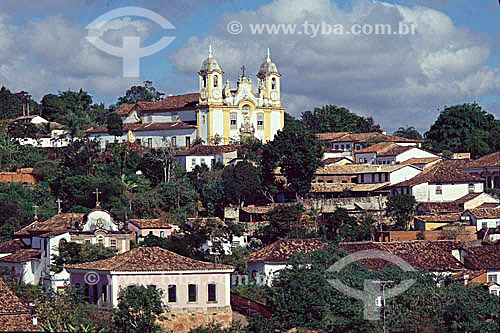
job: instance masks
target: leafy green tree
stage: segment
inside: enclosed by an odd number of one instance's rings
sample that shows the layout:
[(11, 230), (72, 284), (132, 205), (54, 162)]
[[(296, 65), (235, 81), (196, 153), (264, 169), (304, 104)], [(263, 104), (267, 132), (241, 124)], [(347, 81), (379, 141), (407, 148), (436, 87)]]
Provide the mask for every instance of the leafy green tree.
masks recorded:
[(279, 166), (282, 174), (286, 177), (289, 189), (295, 193), (297, 197), (310, 191), (311, 182), (317, 169), (322, 165), (321, 160), (323, 153), (321, 146), (315, 135), (311, 132), (306, 130), (303, 126), (297, 123), (292, 123), (276, 134), (274, 140), (266, 144), (263, 149), (262, 170), (262, 176), (265, 185), (273, 180), (274, 167)]
[(402, 194), (395, 194), (397, 195), (392, 195), (387, 198), (386, 209), (385, 214), (390, 217), (394, 224), (391, 228), (395, 230), (407, 230), (408, 224), (412, 217), (415, 212), (417, 203), (414, 196)]
[(52, 180), (57, 177), (59, 169), (59, 167), (57, 162), (52, 160), (43, 160), (36, 163), (33, 169), (33, 173), (38, 179), (43, 180)]
[(405, 127), (399, 127), (398, 130), (393, 133), (394, 137), (395, 136), (412, 139), (416, 139), (420, 140), (423, 139), (420, 133), (412, 126), (409, 126)]
[(482, 107), (475, 103), (472, 104), (466, 103), (465, 104), (446, 107), (440, 114), (438, 118), (428, 131), (425, 133), (426, 147), (434, 151), (438, 151), (448, 150), (454, 152), (470, 152), (473, 158), (492, 152), (500, 151), (500, 142), (499, 138), (500, 120), (495, 119), (493, 115), (486, 112)]
[(0, 119), (5, 120), (14, 118), (22, 115), (22, 105), (20, 100), (15, 95), (10, 92), (11, 91), (3, 86), (0, 90)]
[(158, 101), (162, 99), (164, 95), (164, 93), (157, 91), (153, 86), (151, 81), (144, 81), (144, 84), (141, 86), (133, 86), (126, 91), (125, 96), (120, 97), (117, 102), (116, 107), (120, 107), (124, 104), (134, 104), (139, 101), (148, 102), (153, 102)]
[(357, 133), (368, 132), (372, 132), (378, 129), (371, 117), (365, 118), (357, 115), (351, 112), (346, 108), (333, 105), (325, 105), (320, 108), (316, 108), (312, 111), (306, 111), (302, 113), (302, 121), (306, 129), (315, 133), (336, 132), (342, 132), (344, 131)]
[(304, 210), (302, 205), (298, 204), (293, 206), (285, 205), (278, 205), (269, 215), (269, 224), (258, 230), (256, 236), (261, 239), (264, 244), (269, 244), (281, 238), (305, 238), (309, 236), (308, 230), (304, 226), (302, 222), (302, 217)]
[(20, 146), (10, 137), (5, 133), (0, 133), (0, 166), (1, 170), (5, 171), (9, 171), (15, 163), (15, 156), (17, 155)]
[(105, 247), (101, 244), (82, 244), (71, 242), (63, 242), (58, 249), (59, 254), (52, 257), (53, 262), (53, 266), (51, 266), (51, 271), (58, 273), (62, 271), (65, 265), (77, 264), (105, 259), (109, 258), (117, 254), (117, 250), (115, 249)]
[(367, 216), (359, 221), (355, 218), (349, 215), (347, 210), (344, 208), (338, 208), (331, 214), (324, 214), (326, 217), (321, 227), (323, 236), (324, 235), (327, 240), (356, 241), (371, 240), (375, 230), (375, 221), (371, 216)]
[(145, 332), (149, 333), (162, 331), (160, 327), (155, 320), (167, 309), (162, 300), (163, 291), (151, 285), (146, 287), (141, 285), (130, 285), (120, 290), (118, 299), (119, 301), (117, 309), (113, 310), (113, 322), (118, 331), (123, 332)]
[(10, 123), (9, 122), (8, 129), (8, 133), (10, 137), (15, 138), (36, 138), (39, 132), (38, 128), (33, 124), (31, 122), (27, 122), (24, 120), (17, 120)]
[(226, 166), (223, 171), (222, 175), (224, 184), (224, 191), (226, 199), (233, 204), (237, 204), (241, 206), (248, 205), (252, 200), (256, 200), (257, 196), (260, 191), (261, 182), (258, 168), (246, 161), (243, 161), (236, 164), (236, 166)]
[(116, 137), (117, 136), (121, 137), (123, 134), (123, 122), (121, 118), (118, 114), (114, 112), (109, 112), (106, 121), (107, 131), (108, 129), (108, 134)]

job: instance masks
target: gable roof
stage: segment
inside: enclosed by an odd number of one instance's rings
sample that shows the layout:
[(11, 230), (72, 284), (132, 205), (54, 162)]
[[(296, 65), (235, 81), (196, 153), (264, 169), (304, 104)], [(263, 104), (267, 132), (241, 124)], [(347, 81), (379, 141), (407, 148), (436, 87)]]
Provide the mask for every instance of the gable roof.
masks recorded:
[(415, 216), (414, 219), (417, 219), (427, 223), (434, 223), (432, 222), (441, 223), (451, 223), (460, 221), (461, 214), (459, 213), (445, 213), (443, 214), (421, 215)]
[(116, 110), (114, 111), (121, 117), (128, 117), (134, 108), (135, 104), (125, 104), (121, 106)]
[(316, 170), (315, 174), (318, 175), (324, 174), (333, 175), (351, 175), (368, 173), (387, 172), (392, 172), (401, 169), (405, 167), (412, 167), (421, 170), (411, 165), (387, 165), (361, 164), (357, 164), (337, 165), (326, 165), (321, 167)]
[(406, 151), (417, 148), (414, 146), (402, 146), (397, 144), (393, 142), (380, 142), (373, 145), (357, 151), (355, 152), (356, 154), (361, 153), (376, 153), (379, 157), (386, 156), (396, 156)]
[(217, 155), (238, 150), (239, 146), (233, 145), (197, 145), (195, 146), (183, 151), (175, 152), (172, 156), (204, 156)]
[[(457, 271), (464, 268), (462, 264), (452, 255), (452, 250), (457, 250), (461, 248), (465, 248), (469, 243), (465, 241), (437, 240), (436, 241), (426, 240), (414, 240), (402, 242), (382, 242), (380, 243), (368, 241), (364, 242), (357, 242), (339, 243), (340, 247), (351, 253), (363, 250), (378, 250), (385, 251), (398, 256), (415, 268), (430, 271)], [(380, 270), (393, 264), (387, 261), (380, 259), (365, 259), (360, 261), (371, 270)]]
[(405, 181), (392, 185), (392, 187), (406, 187), (413, 186), (424, 183), (475, 183), (482, 182), (482, 179), (472, 175), (459, 171), (459, 170), (449, 166), (448, 164), (442, 162), (427, 169), (426, 169), (419, 174)]
[(483, 246), (471, 247), (466, 249), (467, 255), (464, 256), (464, 265), (471, 269), (500, 269), (500, 245), (485, 245)]
[(479, 219), (500, 219), (500, 208), (472, 208), (474, 209), (470, 209), (466, 210), (468, 211), (474, 216)]
[(426, 164), (442, 159), (439, 157), (425, 157), (423, 158), (411, 158), (405, 161), (399, 163), (402, 164)]
[(247, 262), (270, 262), (268, 263), (287, 262), (295, 254), (300, 252), (307, 253), (324, 248), (328, 245), (318, 238), (312, 238), (308, 239), (281, 239), (250, 254), (247, 258)]
[(170, 224), (166, 221), (163, 219), (158, 218), (154, 219), (130, 219), (129, 222), (135, 225), (141, 229), (150, 229), (161, 228), (170, 229), (172, 228)]
[(11, 253), (15, 252), (25, 247), (24, 243), (19, 239), (13, 239), (15, 240), (11, 240), (0, 243), (0, 254)]
[(404, 142), (412, 143), (423, 142), (423, 140), (411, 139), (400, 137), (388, 135), (377, 132), (354, 133), (350, 132), (334, 132), (330, 133), (317, 133), (316, 135), (319, 141), (344, 142), (360, 142), (381, 141)]
[(41, 252), (40, 249), (23, 248), (16, 251), (15, 252), (3, 257), (0, 257), (0, 262), (15, 263), (24, 263), (30, 261), (39, 261)]
[(345, 160), (349, 162), (346, 164), (352, 164), (353, 162), (352, 160), (346, 157), (330, 157), (332, 158), (327, 158), (323, 160), (322, 161), (323, 165), (326, 165), (335, 164), (345, 159)]
[(476, 168), (491, 167), (495, 167), (500, 168), (500, 152), (496, 152), (484, 156), (480, 158), (475, 160), (471, 160), (468, 164), (464, 165), (463, 166), (464, 169)]
[(100, 271), (131, 271), (140, 272), (163, 271), (177, 272), (180, 271), (234, 271), (233, 266), (204, 262), (185, 257), (165, 249), (158, 247), (150, 247), (142, 246), (110, 258), (86, 263), (70, 265), (66, 266), (67, 269), (76, 269)]
[(188, 93), (183, 95), (168, 96), (161, 100), (157, 102), (137, 102), (138, 107), (142, 112), (147, 113), (173, 111), (192, 110), (197, 108), (200, 96), (200, 93)]
[(39, 330), (33, 324), (31, 315), (29, 310), (20, 300), (8, 286), (0, 276), (0, 330), (4, 331), (32, 331)]
[(54, 216), (44, 221), (36, 221), (21, 229), (15, 232), (14, 235), (18, 237), (36, 235), (42, 236), (46, 233), (57, 231), (65, 232), (69, 230), (70, 222), (76, 220), (81, 220), (85, 214), (79, 213), (62, 213)]

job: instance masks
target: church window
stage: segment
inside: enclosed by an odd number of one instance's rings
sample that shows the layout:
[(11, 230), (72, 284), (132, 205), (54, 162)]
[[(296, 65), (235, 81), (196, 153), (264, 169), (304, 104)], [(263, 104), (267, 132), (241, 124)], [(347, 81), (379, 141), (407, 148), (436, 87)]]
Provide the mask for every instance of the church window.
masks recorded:
[(214, 77), (214, 84), (213, 82), (214, 87), (218, 87), (218, 77), (216, 74)]
[(206, 87), (206, 83), (207, 79), (206, 75), (203, 75), (202, 78), (202, 84), (205, 89)]
[(271, 85), (273, 91), (274, 90), (276, 89), (276, 78), (273, 77), (271, 81)]
[(262, 114), (258, 114), (257, 117), (257, 128), (259, 129), (263, 129), (264, 127), (264, 115)]
[(231, 129), (236, 129), (237, 125), (237, 117), (236, 113), (231, 113), (230, 116), (230, 123)]
[(117, 244), (117, 241), (115, 239), (111, 239), (110, 242), (111, 249), (112, 248), (116, 248)]
[(246, 115), (248, 114), (250, 109), (248, 105), (244, 105), (242, 108), (242, 112), (245, 116)]
[(103, 245), (104, 245), (104, 237), (102, 236), (98, 236), (97, 241), (98, 244)]
[(206, 115), (203, 115), (202, 118), (202, 123), (205, 124), (206, 120)]

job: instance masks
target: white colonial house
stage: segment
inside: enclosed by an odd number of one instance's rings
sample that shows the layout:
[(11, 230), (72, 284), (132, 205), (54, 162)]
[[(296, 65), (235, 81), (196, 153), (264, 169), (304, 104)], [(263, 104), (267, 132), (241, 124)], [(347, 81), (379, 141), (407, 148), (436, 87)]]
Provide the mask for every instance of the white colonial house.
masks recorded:
[(67, 132), (64, 128), (64, 126), (56, 122), (50, 122), (41, 116), (35, 115), (31, 115), (27, 116), (22, 116), (10, 120), (9, 123), (18, 122), (32, 123), (37, 129), (47, 128), (47, 134), (39, 134), (33, 138), (18, 138), (17, 140), (20, 145), (30, 145), (41, 148), (56, 148), (68, 146), (70, 144), (71, 140)]
[(168, 146), (181, 147), (190, 147), (197, 139), (208, 145), (228, 145), (234, 142), (240, 142), (242, 138), (253, 137), (264, 142), (271, 141), (276, 133), (284, 127), (284, 108), (281, 104), (280, 93), (280, 74), (275, 63), (271, 61), (268, 49), (266, 59), (259, 68), (255, 87), (251, 78), (246, 75), (245, 67), (237, 82), (236, 90), (232, 88), (229, 80), (223, 82), (223, 72), (210, 47), (208, 57), (204, 60), (198, 73), (199, 92), (167, 97), (157, 102), (141, 102), (123, 105), (116, 111), (121, 117), (124, 124), (124, 135), (116, 138), (109, 135), (106, 126), (88, 130), (87, 135), (91, 138), (99, 138), (104, 149), (107, 143), (128, 141), (140, 143), (151, 148)]
[(290, 267), (289, 262), (292, 256), (300, 252), (305, 254), (325, 247), (329, 244), (323, 242), (321, 239), (313, 238), (309, 239), (281, 239), (250, 254), (247, 258), (247, 271), (249, 276), (259, 284), (266, 284), (271, 286), (274, 280), (279, 277), (279, 272), (285, 268)]
[(320, 167), (316, 171), (313, 183), (347, 183), (351, 182), (359, 184), (369, 184), (386, 183), (395, 184), (412, 178), (421, 173), (423, 170), (411, 165), (384, 165), (362, 164), (347, 164), (343, 165), (339, 164), (331, 164)]
[(417, 202), (445, 202), (457, 200), (469, 193), (482, 193), (484, 185), (482, 179), (462, 172), (442, 162), (425, 170), (411, 179), (396, 183), (391, 186), (391, 194), (404, 194), (413, 195)]
[(100, 209), (94, 209), (84, 214), (60, 213), (45, 221), (35, 221), (14, 233), (15, 240), (0, 244), (0, 266), (10, 268), (14, 273), (18, 274), (23, 282), (33, 284), (42, 284), (46, 290), (53, 289), (62, 289), (69, 280), (69, 273), (64, 269), (58, 273), (51, 270), (54, 264), (53, 256), (59, 255), (59, 246), (65, 242), (100, 244), (106, 247), (114, 248), (121, 252), (129, 251), (130, 245), (130, 232), (124, 228), (124, 224), (115, 222), (108, 212)]
[(487, 188), (493, 188), (500, 189), (500, 152), (497, 152), (487, 155), (475, 160), (466, 160), (465, 163), (461, 163), (457, 168), (461, 171), (485, 179), (485, 184)]
[(398, 144), (394, 142), (381, 142), (354, 152), (356, 163), (383, 164), (397, 164), (415, 158), (438, 158), (438, 156), (415, 146)]
[(205, 165), (210, 168), (218, 162), (225, 166), (238, 157), (238, 146), (230, 145), (215, 146), (197, 145), (189, 149), (182, 151), (175, 152), (173, 155), (173, 159), (177, 160), (184, 169), (188, 172), (192, 171), (197, 166)]
[(476, 226), (477, 230), (500, 227), (500, 208), (474, 208), (465, 210), (462, 214), (462, 218), (470, 225)]
[(459, 259), (468, 269), (476, 271), (486, 271), (486, 285), (488, 286), (490, 293), (495, 295), (500, 296), (500, 247), (497, 243), (496, 245), (488, 245), (465, 247), (460, 249), (457, 256)]

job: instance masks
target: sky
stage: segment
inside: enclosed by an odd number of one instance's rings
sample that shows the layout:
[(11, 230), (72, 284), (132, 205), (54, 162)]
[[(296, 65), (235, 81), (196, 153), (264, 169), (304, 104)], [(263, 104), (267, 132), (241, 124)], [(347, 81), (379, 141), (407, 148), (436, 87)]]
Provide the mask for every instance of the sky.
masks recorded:
[[(413, 126), (422, 131), (427, 130), (445, 106), (475, 101), (500, 119), (500, 6), (497, 0), (388, 0), (384, 1), (300, 0), (249, 1), (245, 0), (141, 0), (137, 1), (115, 0), (3, 0), (0, 12), (0, 84), (14, 92), (26, 90), (38, 101), (46, 94), (60, 91), (84, 89), (92, 95), (95, 102), (114, 103), (131, 86), (150, 79), (157, 89), (168, 94), (180, 94), (198, 91), (198, 70), (207, 56), (209, 43), (224, 73), (223, 79), (235, 87), (243, 64), (253, 79), (265, 57), (267, 47), (281, 74), (281, 101), (289, 113), (298, 118), (303, 111), (327, 104), (343, 106), (360, 115), (371, 117), (389, 132), (401, 126)], [(121, 48), (124, 37), (140, 37), (141, 47), (152, 45), (165, 36), (175, 37), (174, 41), (157, 53), (140, 59), (140, 77), (123, 77), (122, 58), (103, 52), (88, 41), (87, 36), (98, 36), (106, 43)], [(117, 17), (97, 29), (86, 29), (87, 25), (103, 14), (127, 6), (147, 8), (168, 20), (176, 29), (164, 29), (156, 22), (138, 15)], [(347, 31), (355, 24), (364, 25), (387, 24), (396, 29), (402, 24), (415, 25), (415, 34), (328, 34), (327, 26), (341, 25)], [(296, 33), (252, 33), (251, 24), (296, 24)], [(238, 21), (242, 29), (238, 34), (228, 32), (228, 23)], [(314, 37), (311, 28), (305, 33), (304, 22), (319, 27)]]

